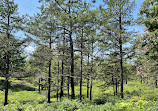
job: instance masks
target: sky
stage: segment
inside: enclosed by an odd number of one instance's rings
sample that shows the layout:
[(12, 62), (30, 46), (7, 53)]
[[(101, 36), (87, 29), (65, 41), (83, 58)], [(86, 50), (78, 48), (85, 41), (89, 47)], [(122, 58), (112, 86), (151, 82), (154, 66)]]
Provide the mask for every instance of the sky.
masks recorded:
[[(20, 15), (24, 15), (27, 14), (31, 16), (32, 16), (38, 12), (40, 12), (38, 8), (39, 6), (40, 8), (40, 2), (39, 4), (38, 0), (14, 0), (15, 3), (18, 4), (18, 9), (19, 7), (18, 11)], [(138, 15), (137, 15), (139, 12), (139, 7), (140, 9), (142, 2), (145, 0), (135, 0), (136, 5), (133, 15), (134, 19), (137, 19)], [(137, 25), (132, 27), (131, 26), (131, 30), (134, 30), (140, 33), (143, 33), (144, 27), (145, 26)], [(31, 44), (27, 47), (26, 47), (25, 51), (28, 52), (32, 53), (35, 49), (33, 44)], [(102, 0), (96, 0), (96, 3), (92, 3), (93, 6), (94, 4), (94, 7), (98, 7), (98, 6), (103, 4)], [(18, 35), (22, 36), (24, 35), (20, 32), (19, 31)], [(87, 2), (91, 2), (93, 0), (87, 0)]]
[[(39, 12), (39, 9), (36, 7), (40, 7), (40, 3), (38, 3), (38, 0), (14, 0), (17, 5), (18, 3), (19, 10), (19, 12), (21, 15), (25, 14), (32, 15), (36, 13), (37, 12)], [(136, 17), (137, 19), (137, 13), (139, 13), (139, 9), (141, 5), (144, 0), (135, 0), (136, 4), (136, 7), (133, 15), (135, 19)], [(92, 3), (95, 7), (99, 7), (97, 6), (102, 5), (102, 0), (96, 0), (96, 3)], [(87, 0), (87, 2), (91, 2), (93, 0)]]

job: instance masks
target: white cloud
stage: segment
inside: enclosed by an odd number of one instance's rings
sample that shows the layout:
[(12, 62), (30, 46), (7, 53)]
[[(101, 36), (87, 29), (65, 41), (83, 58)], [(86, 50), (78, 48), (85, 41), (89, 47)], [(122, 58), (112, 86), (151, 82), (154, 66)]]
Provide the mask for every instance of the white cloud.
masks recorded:
[(31, 53), (36, 50), (35, 49), (35, 48), (31, 46), (27, 46), (25, 49), (25, 50), (27, 53)]

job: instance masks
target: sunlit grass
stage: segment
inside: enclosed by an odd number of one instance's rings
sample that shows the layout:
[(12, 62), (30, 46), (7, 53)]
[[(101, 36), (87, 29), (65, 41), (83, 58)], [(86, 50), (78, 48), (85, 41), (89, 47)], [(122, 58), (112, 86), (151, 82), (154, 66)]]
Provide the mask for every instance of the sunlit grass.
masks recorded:
[[(47, 91), (45, 90), (40, 94), (36, 91), (25, 91), (27, 90), (15, 91), (9, 90), (9, 95), (8, 100), (9, 98), (9, 103), (7, 106), (3, 106), (4, 100), (4, 92), (0, 90), (0, 111), (157, 111), (158, 109), (158, 89), (153, 88), (152, 86), (148, 86), (139, 82), (133, 81), (129, 81), (128, 84), (124, 84), (124, 99), (121, 99), (119, 94), (120, 90), (119, 89), (118, 96), (114, 96), (113, 93), (113, 87), (100, 87), (100, 86), (105, 83), (97, 81), (93, 81), (93, 95), (92, 93), (93, 100), (91, 101), (87, 98), (86, 97), (86, 84), (83, 84), (83, 91), (82, 93), (84, 98), (82, 102), (79, 99), (79, 86), (76, 86), (75, 89), (76, 96), (76, 100), (67, 99), (67, 95), (66, 97), (67, 92), (68, 91), (64, 90), (65, 97), (63, 97), (61, 102), (57, 102), (56, 95), (56, 91), (51, 92), (51, 99), (52, 103), (47, 103)], [(71, 95), (71, 91), (70, 89), (70, 93)]]

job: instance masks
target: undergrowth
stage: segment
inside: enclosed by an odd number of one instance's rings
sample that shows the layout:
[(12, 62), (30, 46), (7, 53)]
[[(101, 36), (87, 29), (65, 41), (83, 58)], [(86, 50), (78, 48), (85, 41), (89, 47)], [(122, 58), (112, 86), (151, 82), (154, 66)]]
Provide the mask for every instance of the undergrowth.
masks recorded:
[[(99, 88), (97, 83), (93, 88), (93, 100), (91, 101), (87, 99), (85, 95), (83, 101), (79, 101), (76, 97), (76, 100), (72, 100), (68, 99), (67, 100), (66, 93), (64, 99), (63, 97), (61, 102), (56, 102), (56, 98), (51, 99), (52, 103), (47, 103), (46, 91), (43, 91), (42, 94), (39, 94), (38, 91), (28, 91), (24, 89), (17, 91), (9, 90), (9, 104), (5, 106), (3, 106), (4, 100), (4, 91), (0, 91), (0, 111), (158, 111), (158, 89), (156, 89), (151, 86), (147, 86), (144, 84), (138, 83), (134, 81), (130, 81), (127, 85), (125, 83), (124, 88), (124, 95), (125, 93), (124, 99), (121, 99), (119, 93), (117, 96), (113, 96), (113, 89), (112, 87), (104, 88)], [(79, 87), (76, 87), (76, 96), (77, 98), (79, 94)], [(86, 94), (86, 89), (84, 86), (83, 94)], [(55, 97), (55, 92), (52, 92), (52, 97)]]

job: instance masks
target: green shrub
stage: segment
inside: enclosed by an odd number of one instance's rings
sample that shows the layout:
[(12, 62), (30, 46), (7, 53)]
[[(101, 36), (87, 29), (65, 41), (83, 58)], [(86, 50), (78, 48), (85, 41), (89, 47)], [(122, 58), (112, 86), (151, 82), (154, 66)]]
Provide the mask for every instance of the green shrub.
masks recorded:
[[(77, 110), (83, 107), (83, 104), (75, 100), (74, 101), (66, 100), (61, 103), (58, 108), (60, 108), (58, 109), (59, 111), (61, 110), (61, 111), (74, 111)], [(59, 109), (61, 109), (59, 110)]]

